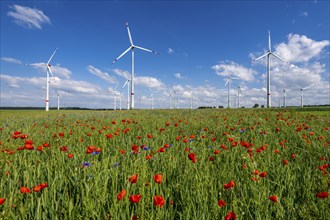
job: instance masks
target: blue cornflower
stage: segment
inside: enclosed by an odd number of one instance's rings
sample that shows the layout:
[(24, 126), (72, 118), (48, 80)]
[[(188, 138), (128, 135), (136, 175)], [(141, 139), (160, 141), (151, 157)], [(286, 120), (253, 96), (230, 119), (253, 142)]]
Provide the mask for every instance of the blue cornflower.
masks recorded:
[(82, 165), (82, 167), (90, 167), (91, 165), (91, 163), (87, 162), (83, 162)]
[(99, 152), (93, 151), (92, 154), (93, 155), (97, 155), (101, 153)]

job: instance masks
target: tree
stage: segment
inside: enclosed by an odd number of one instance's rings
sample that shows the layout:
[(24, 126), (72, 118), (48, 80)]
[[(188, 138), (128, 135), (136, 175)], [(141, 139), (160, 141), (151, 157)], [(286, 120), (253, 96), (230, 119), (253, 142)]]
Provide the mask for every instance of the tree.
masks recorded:
[(254, 108), (258, 108), (259, 106), (260, 105), (256, 103), (253, 107)]

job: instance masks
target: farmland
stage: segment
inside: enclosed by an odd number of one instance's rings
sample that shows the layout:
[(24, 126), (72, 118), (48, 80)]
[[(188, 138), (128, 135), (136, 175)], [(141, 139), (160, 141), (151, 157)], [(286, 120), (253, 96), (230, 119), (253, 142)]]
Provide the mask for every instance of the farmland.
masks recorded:
[(329, 170), (330, 118), (329, 111), (310, 111), (255, 109), (205, 109), (203, 110), (145, 110), (123, 111), (13, 111), (5, 110), (0, 112), (0, 219), (225, 219), (299, 219), (330, 219), (330, 204), (329, 191), (330, 185)]

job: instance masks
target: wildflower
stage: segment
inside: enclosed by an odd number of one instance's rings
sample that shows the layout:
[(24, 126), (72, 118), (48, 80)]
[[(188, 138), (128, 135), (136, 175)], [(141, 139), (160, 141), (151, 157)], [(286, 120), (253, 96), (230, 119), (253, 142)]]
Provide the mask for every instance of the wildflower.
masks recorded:
[(30, 189), (27, 187), (20, 187), (20, 192), (23, 194), (31, 193)]
[(154, 181), (159, 184), (162, 183), (162, 175), (161, 174), (157, 174), (155, 175), (154, 176)]
[(109, 139), (110, 139), (114, 136), (111, 134), (106, 134), (106, 138)]
[(70, 159), (75, 155), (72, 154), (68, 154), (68, 158)]
[(271, 200), (273, 202), (277, 202), (277, 197), (273, 195), (268, 197), (270, 201)]
[(218, 206), (222, 207), (225, 206), (226, 206), (226, 202), (222, 200), (218, 200)]
[(33, 189), (34, 192), (40, 192), (38, 191), (42, 190), (42, 188), (39, 184), (37, 187), (36, 185)]
[(154, 196), (154, 200), (153, 198), (154, 202), (154, 205), (160, 207), (162, 207), (165, 203), (165, 199), (161, 196)]
[(195, 154), (193, 153), (192, 153), (188, 154), (189, 161), (190, 160), (194, 163), (196, 163), (197, 159)]
[(128, 178), (129, 182), (131, 182), (133, 184), (137, 182), (138, 180), (138, 174), (134, 174), (134, 175)]
[(126, 190), (122, 189), (124, 190), (121, 190), (119, 194), (117, 196), (117, 200), (119, 201), (123, 199), (126, 195)]
[(263, 172), (258, 175), (261, 177), (266, 177), (267, 175), (267, 173), (265, 172)]
[(282, 160), (282, 164), (284, 165), (288, 165), (289, 161), (287, 160)]
[(230, 190), (230, 188), (235, 187), (235, 182), (232, 180), (230, 180), (229, 183), (225, 184), (224, 183), (224, 188)]
[(138, 194), (136, 195), (132, 195), (129, 197), (129, 201), (133, 203), (139, 203), (139, 202), (142, 197), (142, 195)]
[(165, 152), (165, 148), (162, 147), (158, 149), (157, 152), (164, 153)]
[(319, 194), (318, 192), (316, 196), (321, 199), (324, 199), (328, 197), (329, 195), (329, 193), (327, 192), (320, 192)]
[(214, 151), (214, 154), (219, 154), (220, 150), (219, 151), (218, 149)]
[(68, 149), (66, 146), (62, 146), (61, 148), (60, 146), (60, 151), (61, 151), (65, 152), (69, 150)]
[(236, 220), (236, 214), (233, 212), (228, 212), (227, 216), (225, 216), (225, 220)]
[(0, 205), (3, 205), (6, 199), (4, 198), (0, 198)]
[(152, 157), (152, 155), (147, 155), (146, 158), (146, 160), (150, 160)]
[(150, 139), (154, 137), (150, 134), (147, 134), (147, 137)]
[(92, 165), (88, 162), (83, 162), (82, 164), (82, 168), (86, 167), (90, 167)]
[(120, 154), (124, 154), (125, 152), (125, 150), (120, 150)]

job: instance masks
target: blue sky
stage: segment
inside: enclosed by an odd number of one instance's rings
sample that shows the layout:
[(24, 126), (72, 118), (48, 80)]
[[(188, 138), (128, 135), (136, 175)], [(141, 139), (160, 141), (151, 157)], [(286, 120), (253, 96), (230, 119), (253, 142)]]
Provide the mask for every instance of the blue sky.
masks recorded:
[[(153, 103), (154, 108), (174, 108), (173, 97), (177, 108), (189, 108), (192, 97), (194, 108), (201, 106), (227, 106), (228, 89), (225, 85), (227, 75), (241, 78), (231, 83), (230, 95), (231, 107), (238, 107), (237, 84), (241, 87), (240, 106), (251, 107), (256, 103), (261, 105), (266, 103), (266, 58), (252, 63), (251, 60), (265, 53), (268, 46), (268, 29), (271, 34), (272, 51), (290, 63), (287, 64), (275, 58), (271, 58), (271, 92), (272, 106), (283, 105), (283, 89), (286, 89), (286, 105), (299, 106), (301, 101), (301, 88), (305, 88), (303, 95), (304, 105), (321, 104), (330, 104), (329, 85), (329, 25), (329, 1), (313, 0), (307, 1), (1, 1), (1, 94), (0, 106), (45, 106), (46, 71), (41, 64), (46, 63), (56, 47), (58, 50), (51, 62), (54, 78), (50, 84), (50, 107), (57, 107), (57, 90), (61, 93), (60, 102), (63, 107), (73, 106), (95, 108), (113, 108), (116, 99), (116, 109), (120, 108), (119, 99), (123, 108), (127, 107), (127, 89), (122, 87), (126, 80), (125, 74), (129, 76), (131, 71), (131, 52), (126, 54), (114, 64), (111, 62), (130, 46), (125, 21), (129, 24), (134, 44), (159, 52), (159, 55), (135, 49), (135, 108), (151, 108)], [(118, 83), (117, 91), (114, 90)]]

